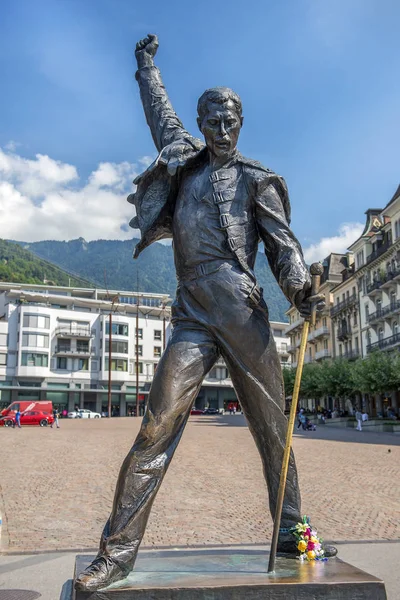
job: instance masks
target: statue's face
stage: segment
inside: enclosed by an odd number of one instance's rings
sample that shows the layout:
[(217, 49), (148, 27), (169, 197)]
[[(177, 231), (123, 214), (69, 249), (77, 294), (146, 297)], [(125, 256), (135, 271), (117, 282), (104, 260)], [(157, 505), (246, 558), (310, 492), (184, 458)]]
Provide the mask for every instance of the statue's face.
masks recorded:
[(198, 124), (200, 129), (204, 136), (207, 147), (210, 152), (216, 156), (222, 158), (226, 156), (228, 158), (235, 151), (242, 124), (243, 118), (238, 116), (233, 102), (230, 100), (224, 104), (220, 104), (211, 102), (207, 105), (208, 109), (206, 114), (202, 120), (198, 118)]

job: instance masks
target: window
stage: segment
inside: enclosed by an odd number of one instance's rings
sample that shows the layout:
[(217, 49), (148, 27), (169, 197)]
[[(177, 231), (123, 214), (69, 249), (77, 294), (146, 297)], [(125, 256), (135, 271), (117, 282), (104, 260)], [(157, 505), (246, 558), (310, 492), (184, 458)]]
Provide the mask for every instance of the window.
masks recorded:
[(358, 354), (359, 348), (359, 341), (358, 337), (355, 337), (355, 349)]
[(400, 236), (400, 220), (397, 220), (395, 223), (395, 239), (399, 238)]
[(322, 324), (325, 328), (327, 325), (327, 319), (325, 316), (322, 320)]
[[(143, 374), (143, 363), (139, 362), (138, 365), (139, 369), (138, 370), (139, 374)], [(136, 374), (137, 371), (137, 366), (135, 363), (135, 365), (134, 369)]]
[(354, 312), (353, 317), (353, 325), (356, 326), (357, 326), (357, 312)]
[(78, 359), (78, 365), (77, 370), (86, 371), (88, 370), (89, 366), (89, 361), (86, 357), (85, 359)]
[(22, 352), (21, 357), (21, 366), (48, 367), (48, 354), (34, 353), (26, 352)]
[(369, 312), (369, 305), (367, 304), (365, 304), (365, 313), (366, 319), (368, 322)]
[(57, 360), (56, 364), (56, 368), (62, 370), (66, 370), (67, 368), (67, 358), (65, 357), (58, 357)]
[(153, 374), (155, 374), (158, 364), (159, 363), (154, 363), (153, 366)]
[[(114, 353), (128, 354), (128, 343), (129, 342), (125, 341), (112, 340), (111, 348), (111, 352)], [(109, 341), (110, 340), (106, 339), (105, 350), (107, 354), (109, 351)]]
[(323, 342), (323, 346), (324, 350), (327, 350), (328, 348), (328, 340), (324, 340)]
[(339, 345), (339, 356), (342, 356), (343, 354), (343, 349), (342, 345)]
[(362, 249), (361, 251), (357, 253), (356, 258), (357, 264), (357, 268), (360, 268), (364, 263), (364, 253)]
[(44, 329), (50, 329), (50, 317), (43, 315), (37, 315), (23, 314), (23, 326), (26, 327)]
[(141, 345), (136, 346), (135, 344), (135, 355), (138, 356), (143, 356), (143, 346)]
[[(138, 328), (137, 331), (137, 335), (138, 339), (143, 339), (143, 330), (142, 328)], [(135, 331), (135, 335), (136, 337), (136, 333)]]
[[(126, 359), (117, 359), (113, 358), (111, 361), (111, 371), (127, 372), (128, 370), (128, 360)], [(107, 356), (105, 359), (104, 370), (108, 371), (109, 367), (109, 361)]]
[(397, 335), (398, 333), (398, 323), (396, 322), (394, 322), (392, 328), (392, 333), (393, 335)]
[(79, 352), (83, 352), (88, 353), (89, 351), (89, 341), (85, 340), (78, 340), (77, 343), (77, 351)]
[(8, 346), (8, 334), (0, 333), (0, 346)]
[[(120, 323), (112, 323), (112, 333), (113, 335), (117, 335), (128, 336), (128, 324)], [(109, 321), (107, 321), (106, 324), (106, 334), (109, 334)]]
[(161, 330), (154, 330), (154, 340), (157, 341), (161, 341), (162, 339), (162, 334)]
[(278, 329), (273, 329), (273, 331), (272, 332), (274, 337), (282, 337), (282, 330)]
[(154, 346), (154, 357), (156, 358), (160, 358), (161, 356), (161, 347), (157, 346)]
[(380, 328), (378, 332), (378, 337), (379, 341), (383, 340), (384, 338), (384, 332), (383, 328)]
[(6, 366), (7, 364), (7, 354), (5, 353), (1, 353), (0, 356), (0, 366)]
[(356, 294), (356, 290), (355, 286), (353, 286), (352, 291), (352, 296), (355, 296)]
[(71, 340), (68, 339), (68, 340), (59, 339), (57, 348), (57, 352), (70, 352), (71, 350)]
[(45, 334), (40, 334), (23, 332), (22, 339), (22, 346), (29, 347), (42, 347), (49, 348), (49, 335)]

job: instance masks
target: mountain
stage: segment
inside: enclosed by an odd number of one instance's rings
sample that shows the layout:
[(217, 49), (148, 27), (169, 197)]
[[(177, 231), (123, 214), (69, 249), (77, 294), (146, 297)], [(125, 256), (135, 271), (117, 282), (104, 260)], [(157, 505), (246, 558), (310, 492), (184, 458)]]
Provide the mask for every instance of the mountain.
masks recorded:
[[(82, 238), (66, 242), (58, 241), (45, 241), (30, 243), (18, 242), (23, 248), (32, 252), (36, 255), (88, 280), (100, 287), (116, 290), (137, 290), (137, 274), (139, 274), (139, 287), (142, 292), (167, 293), (174, 297), (176, 287), (176, 280), (172, 249), (171, 245), (166, 245), (159, 243), (154, 243), (143, 252), (137, 260), (133, 260), (132, 255), (133, 249), (138, 240), (134, 239), (125, 241), (113, 240), (99, 240), (87, 242)], [(277, 284), (271, 272), (266, 259), (263, 253), (258, 253), (255, 269), (259, 283), (264, 290), (264, 296), (269, 308), (271, 320), (288, 321), (285, 312), (289, 305)]]
[(34, 253), (22, 248), (19, 244), (0, 239), (0, 281), (6, 282), (25, 283), (42, 284), (47, 283), (51, 285), (88, 287), (88, 282), (81, 278), (73, 276), (48, 261), (38, 258)]

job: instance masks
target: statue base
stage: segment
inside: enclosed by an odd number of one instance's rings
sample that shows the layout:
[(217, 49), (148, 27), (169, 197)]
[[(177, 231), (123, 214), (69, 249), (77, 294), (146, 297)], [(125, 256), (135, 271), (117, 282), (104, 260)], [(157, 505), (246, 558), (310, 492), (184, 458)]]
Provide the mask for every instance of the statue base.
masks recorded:
[[(301, 562), (294, 558), (277, 557), (275, 573), (267, 574), (268, 550), (236, 547), (223, 549), (195, 549), (140, 551), (135, 567), (126, 579), (97, 592), (73, 592), (73, 600), (282, 600), (286, 599), (301, 600), (387, 600), (384, 582), (336, 558), (330, 559), (326, 562)], [(78, 555), (75, 564), (75, 577), (90, 564), (94, 556)]]

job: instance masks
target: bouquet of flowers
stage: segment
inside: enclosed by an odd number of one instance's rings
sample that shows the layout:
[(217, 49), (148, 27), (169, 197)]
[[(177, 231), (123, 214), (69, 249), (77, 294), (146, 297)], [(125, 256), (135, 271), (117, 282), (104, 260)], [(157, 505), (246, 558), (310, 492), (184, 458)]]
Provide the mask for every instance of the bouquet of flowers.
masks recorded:
[(299, 523), (291, 529), (292, 534), (294, 535), (297, 541), (297, 548), (300, 553), (299, 558), (302, 562), (303, 560), (312, 561), (316, 560), (323, 561), (327, 561), (327, 559), (324, 555), (324, 551), (322, 545), (322, 540), (317, 535), (317, 531), (311, 527), (309, 518), (304, 515), (302, 522)]

